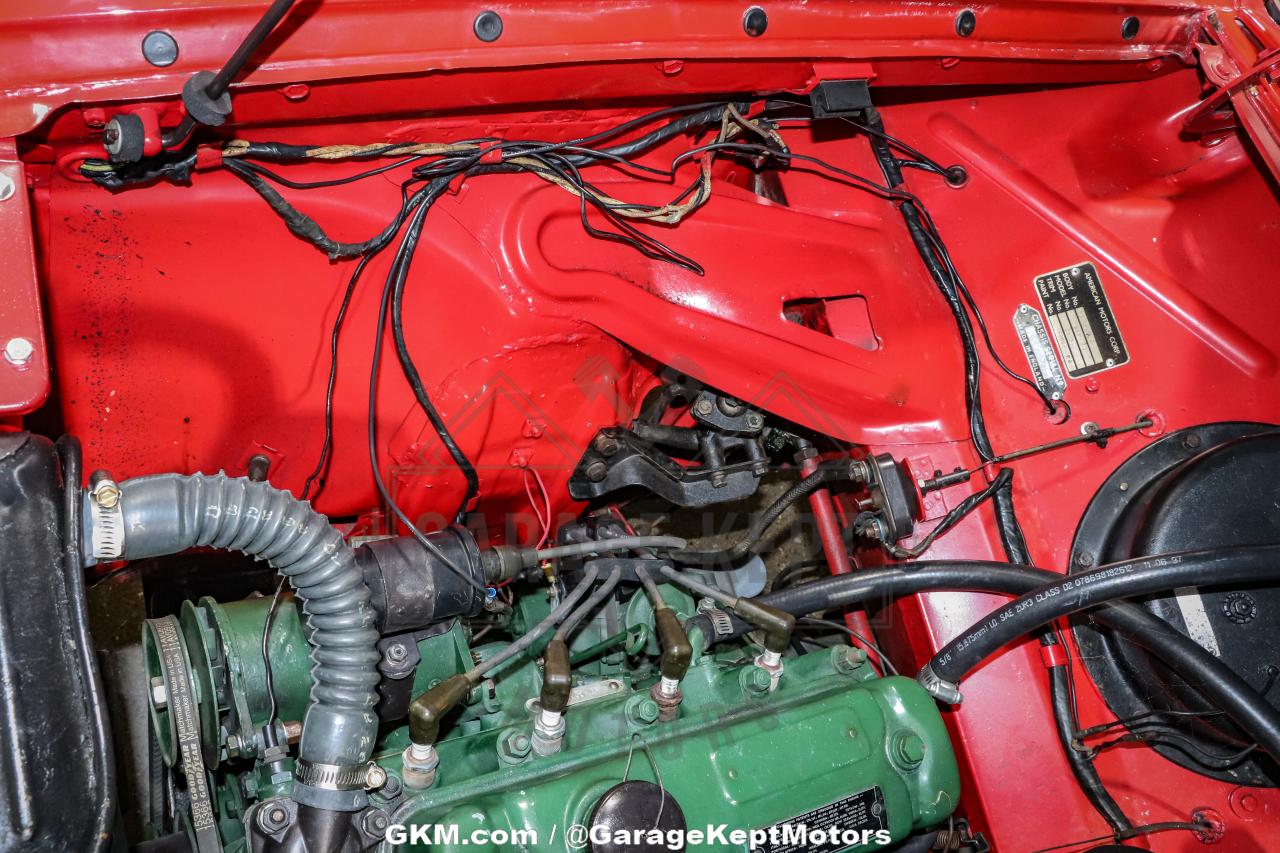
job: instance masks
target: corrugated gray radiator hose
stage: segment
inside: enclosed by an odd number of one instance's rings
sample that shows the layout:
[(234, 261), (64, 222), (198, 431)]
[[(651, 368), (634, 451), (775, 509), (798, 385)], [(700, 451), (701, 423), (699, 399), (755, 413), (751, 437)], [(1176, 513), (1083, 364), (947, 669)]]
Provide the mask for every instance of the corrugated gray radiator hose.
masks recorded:
[(291, 582), (306, 618), (313, 659), (311, 701), (304, 718), (293, 798), (302, 804), (328, 810), (353, 811), (366, 806), (365, 775), (375, 740), (377, 719), (373, 711), (378, 683), (375, 618), (369, 590), (342, 535), (308, 504), (272, 485), (219, 474), (210, 476), (166, 474), (132, 479), (117, 485), (98, 484), (85, 495), (84, 553), (88, 564), (109, 560), (132, 560), (169, 555), (200, 546), (237, 551), (268, 563)]

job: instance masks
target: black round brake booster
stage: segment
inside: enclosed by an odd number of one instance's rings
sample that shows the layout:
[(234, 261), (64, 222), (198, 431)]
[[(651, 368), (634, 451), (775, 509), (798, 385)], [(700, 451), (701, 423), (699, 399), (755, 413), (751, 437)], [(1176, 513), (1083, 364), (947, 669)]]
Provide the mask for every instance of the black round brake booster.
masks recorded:
[[(1073, 542), (1071, 572), (1137, 557), (1204, 548), (1280, 543), (1280, 426), (1230, 421), (1188, 428), (1167, 435), (1129, 458), (1104, 482), (1084, 513)], [(1136, 645), (1082, 618), (1073, 625), (1085, 666), (1112, 712), (1121, 720), (1131, 720), (1129, 732), (1178, 765), (1216, 779), (1254, 786), (1280, 786), (1275, 764), (1249, 747), (1247, 740), (1190, 685)], [(1274, 703), (1280, 692), (1280, 588), (1196, 587), (1144, 599), (1139, 604), (1210, 651)]]

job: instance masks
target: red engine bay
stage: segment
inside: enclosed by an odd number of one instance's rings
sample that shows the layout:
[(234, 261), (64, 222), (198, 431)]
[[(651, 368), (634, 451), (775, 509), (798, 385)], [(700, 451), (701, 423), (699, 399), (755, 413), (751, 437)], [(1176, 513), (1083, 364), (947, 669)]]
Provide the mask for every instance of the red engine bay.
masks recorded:
[[(994, 504), (984, 501), (916, 554), (909, 550), (1006, 467), (1031, 564), (1061, 573), (1106, 563), (1081, 521), (1130, 481), (1113, 476), (1126, 460), (1170, 436), (1189, 452), (1215, 440), (1202, 425), (1279, 423), (1280, 211), (1275, 180), (1280, 171), (1280, 23), (1262, 2), (1203, 6), (1149, 0), (991, 3), (683, 2), (499, 4), (485, 9), (433, 2), (298, 2), (234, 81), (226, 124), (183, 128), (196, 108), (179, 96), (194, 72), (219, 68), (266, 9), (260, 0), (102, 4), (18, 0), (0, 12), (6, 59), (0, 79), (5, 266), (0, 404), (12, 429), (79, 437), (87, 467), (120, 480), (165, 472), (251, 474), (254, 466), (357, 537), (405, 533), (374, 481), (375, 469), (401, 511), (425, 532), (450, 525), (459, 506), (481, 546), (532, 546), (606, 501), (570, 495), (603, 431), (630, 426), (651, 398), (673, 383), (708, 389), (761, 413), (775, 429), (812, 438), (825, 459), (890, 456), (900, 464), (917, 513), (896, 543), (855, 494), (819, 492), (807, 519), (810, 557), (856, 573), (915, 559), (1008, 561)], [(1089, 850), (1111, 838), (1140, 849), (1264, 851), (1280, 845), (1280, 798), (1266, 769), (1197, 771), (1136, 738), (1090, 755), (1097, 777), (1133, 826), (1191, 822), (1191, 828), (1116, 836), (1075, 777), (1057, 727), (1047, 671), (1069, 659), (1077, 728), (1112, 725), (1123, 713), (1098, 684), (1090, 647), (1063, 621), (1057, 647), (1022, 638), (963, 679), (963, 702), (941, 710), (962, 772), (957, 816), (994, 851)], [(906, 675), (1009, 599), (991, 593), (943, 588), (849, 615)], [(620, 144), (702, 110), (715, 116), (613, 159), (506, 168), (538, 143)], [(952, 283), (981, 369), (967, 385), (965, 342), (929, 263)], [(475, 491), (420, 403), (425, 394), (475, 474)], [(439, 184), (430, 203), (402, 208), (413, 169)], [(399, 211), (407, 222), (381, 252), (342, 249), (384, 231)], [(157, 31), (172, 36), (177, 58), (157, 66), (140, 46)], [(138, 132), (134, 162), (103, 152), (115, 136)], [(1063, 446), (1002, 464), (991, 456), (1069, 439)], [(430, 173), (431, 163), (460, 155), (474, 171)], [(703, 534), (723, 523), (706, 505), (692, 510)], [(696, 427), (693, 409), (669, 411), (662, 425)], [(973, 388), (991, 447), (975, 445)], [(958, 468), (974, 476), (935, 488), (930, 481)], [(1274, 494), (1242, 515), (1275, 516)]]

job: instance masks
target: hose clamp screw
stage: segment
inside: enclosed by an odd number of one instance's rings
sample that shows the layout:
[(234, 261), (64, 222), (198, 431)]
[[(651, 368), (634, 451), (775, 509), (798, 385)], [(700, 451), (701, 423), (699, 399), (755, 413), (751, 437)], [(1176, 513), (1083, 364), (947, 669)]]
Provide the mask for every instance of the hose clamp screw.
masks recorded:
[(110, 479), (101, 479), (94, 485), (91, 495), (94, 502), (103, 509), (111, 509), (116, 507), (119, 503), (121, 492), (118, 485)]
[(370, 790), (380, 789), (387, 783), (388, 775), (384, 768), (375, 763), (370, 763), (367, 769), (365, 779), (366, 788)]

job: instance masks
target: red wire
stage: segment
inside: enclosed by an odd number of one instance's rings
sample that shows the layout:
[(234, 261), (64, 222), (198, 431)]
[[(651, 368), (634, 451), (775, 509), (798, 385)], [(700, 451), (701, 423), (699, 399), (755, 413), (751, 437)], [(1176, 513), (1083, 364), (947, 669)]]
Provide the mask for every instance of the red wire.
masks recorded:
[[(543, 548), (551, 535), (551, 505), (548, 492), (539, 473), (527, 465), (522, 465), (523, 483), (526, 495), (538, 519), (542, 532), (535, 548)], [(531, 473), (538, 486), (545, 509), (545, 514), (539, 507), (529, 482)]]

